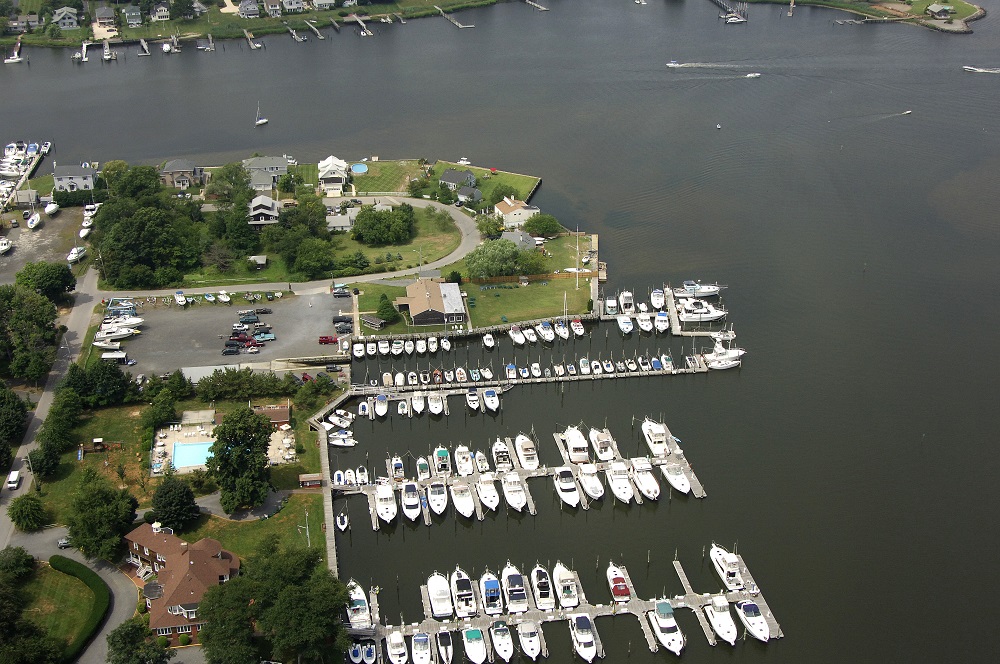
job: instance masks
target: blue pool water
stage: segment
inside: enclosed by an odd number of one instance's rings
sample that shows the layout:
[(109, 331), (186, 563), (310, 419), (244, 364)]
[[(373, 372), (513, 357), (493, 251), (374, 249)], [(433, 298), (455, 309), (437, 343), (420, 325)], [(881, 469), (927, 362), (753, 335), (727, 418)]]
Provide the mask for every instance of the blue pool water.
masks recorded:
[(362, 163), (356, 163), (351, 166), (351, 171), (355, 174), (362, 174), (367, 173), (369, 169), (367, 165)]
[(173, 450), (173, 466), (178, 469), (185, 467), (205, 465), (207, 459), (210, 455), (211, 442), (193, 442), (179, 443), (174, 443)]

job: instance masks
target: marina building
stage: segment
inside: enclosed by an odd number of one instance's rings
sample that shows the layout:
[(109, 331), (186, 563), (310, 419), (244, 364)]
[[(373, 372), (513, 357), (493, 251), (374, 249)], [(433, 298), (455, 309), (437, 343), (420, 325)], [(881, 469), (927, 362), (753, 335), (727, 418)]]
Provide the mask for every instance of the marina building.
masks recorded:
[(407, 287), (405, 297), (398, 298), (393, 302), (398, 311), (409, 313), (414, 325), (436, 325), (458, 323), (466, 323), (468, 317), (459, 285), (425, 278), (421, 278)]

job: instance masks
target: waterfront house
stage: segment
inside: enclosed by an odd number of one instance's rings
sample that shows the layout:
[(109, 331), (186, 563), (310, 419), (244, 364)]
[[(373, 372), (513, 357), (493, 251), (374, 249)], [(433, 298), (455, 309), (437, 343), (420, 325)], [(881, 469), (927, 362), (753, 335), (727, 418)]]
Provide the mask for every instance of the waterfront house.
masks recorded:
[(283, 426), (290, 426), (290, 416), (293, 409), (289, 399), (285, 404), (254, 406), (252, 408), (253, 412), (258, 415), (263, 415), (269, 418), (270, 423), (273, 429), (277, 429)]
[(405, 311), (409, 313), (414, 325), (436, 325), (450, 323), (463, 323), (468, 319), (460, 288), (457, 284), (424, 278), (420, 278), (406, 288), (406, 297), (397, 298), (393, 303), (400, 312)]
[(282, 6), (285, 12), (292, 13), (299, 13), (304, 11), (304, 5), (303, 0), (281, 0)]
[(481, 201), (483, 197), (482, 192), (477, 188), (466, 186), (459, 188), (457, 194), (458, 200), (463, 203), (477, 203)]
[(535, 239), (530, 235), (522, 230), (514, 230), (510, 231), (504, 231), (501, 235), (500, 239), (512, 241), (520, 251), (534, 251), (536, 246)]
[(325, 10), (334, 9), (336, 6), (336, 0), (314, 0), (312, 3), (315, 9), (320, 10)]
[(265, 157), (254, 157), (243, 160), (243, 166), (251, 174), (251, 184), (255, 190), (262, 191), (274, 188), (277, 184), (278, 178), (287, 173), (287, 159), (283, 157)]
[(183, 190), (193, 186), (202, 186), (205, 182), (205, 174), (203, 169), (195, 165), (192, 161), (185, 159), (176, 159), (166, 162), (160, 171), (160, 179), (164, 186), (178, 188)]
[(278, 222), (281, 204), (270, 197), (265, 195), (259, 195), (252, 200), (249, 206), (248, 219), (248, 224), (256, 230), (261, 230), (268, 225), (272, 225)]
[(98, 26), (106, 28), (114, 27), (115, 23), (115, 12), (113, 8), (106, 6), (96, 8), (94, 16)]
[(169, 4), (166, 2), (161, 2), (154, 5), (150, 11), (150, 18), (152, 22), (170, 21), (170, 13)]
[(51, 23), (58, 25), (61, 30), (75, 30), (79, 29), (77, 9), (70, 7), (61, 7), (52, 13)]
[(241, 18), (247, 19), (260, 17), (260, 12), (256, 0), (242, 0), (239, 5), (239, 14)]
[(238, 557), (223, 548), (217, 540), (206, 538), (189, 544), (158, 524), (143, 523), (124, 537), (128, 551), (127, 562), (136, 567), (135, 577), (145, 581), (155, 575), (157, 580), (144, 584), (143, 597), (149, 612), (149, 628), (158, 636), (166, 636), (174, 645), (182, 634), (195, 638), (205, 622), (198, 617), (198, 606), (207, 589), (226, 582), (240, 573), (240, 562)]
[(541, 212), (537, 207), (510, 197), (506, 197), (495, 205), (494, 210), (495, 214), (503, 219), (504, 225), (508, 228), (519, 228), (531, 217)]
[(467, 170), (461, 172), (454, 169), (447, 169), (442, 175), (439, 182), (445, 184), (451, 191), (455, 191), (463, 186), (475, 187), (476, 182), (475, 176), (471, 171)]
[(142, 13), (139, 7), (132, 5), (128, 5), (121, 8), (122, 16), (123, 21), (128, 28), (136, 28), (142, 26)]
[(950, 6), (934, 3), (927, 6), (925, 13), (936, 19), (948, 19), (953, 10)]
[(270, 17), (279, 17), (282, 15), (281, 4), (280, 0), (265, 0), (265, 10)]
[(342, 196), (348, 180), (348, 167), (347, 162), (332, 155), (318, 163), (318, 171), (319, 185), (323, 191), (323, 196), (330, 197)]
[(190, 17), (195, 18), (199, 17), (208, 12), (208, 8), (201, 2), (195, 0), (192, 4), (191, 13)]
[(11, 19), (8, 24), (8, 32), (15, 33), (23, 33), (29, 30), (33, 30), (37, 28), (39, 24), (39, 19), (37, 14), (30, 14), (28, 15), (20, 15), (15, 18), (17, 19)]
[(81, 166), (64, 166), (54, 165), (54, 191), (65, 191), (90, 190), (94, 188), (94, 179), (96, 175), (96, 171), (92, 168)]

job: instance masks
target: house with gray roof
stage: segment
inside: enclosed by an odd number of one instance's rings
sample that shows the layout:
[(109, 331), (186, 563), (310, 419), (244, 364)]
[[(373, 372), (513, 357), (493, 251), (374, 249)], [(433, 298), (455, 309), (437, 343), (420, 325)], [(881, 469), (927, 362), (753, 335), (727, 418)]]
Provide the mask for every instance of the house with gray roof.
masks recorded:
[(27, 15), (20, 15), (15, 18), (17, 19), (11, 19), (8, 24), (8, 32), (17, 34), (26, 32), (28, 29), (33, 30), (37, 28), (39, 24), (39, 18), (37, 14), (29, 14)]
[(54, 165), (54, 191), (65, 191), (92, 190), (94, 187), (94, 181), (97, 171), (92, 168), (79, 165), (72, 165), (68, 166)]
[(279, 17), (282, 15), (281, 4), (281, 0), (264, 0), (265, 10), (270, 17)]
[(70, 7), (62, 7), (55, 10), (52, 16), (51, 22), (58, 25), (63, 30), (79, 30), (78, 15), (77, 9)]
[(170, 21), (170, 10), (168, 2), (160, 2), (155, 4), (150, 11), (150, 18), (152, 22)]
[(205, 182), (205, 174), (203, 169), (195, 165), (192, 161), (185, 159), (176, 159), (166, 162), (160, 170), (160, 180), (165, 186), (182, 189), (186, 189), (192, 186), (202, 186)]
[(457, 190), (457, 197), (460, 202), (465, 203), (471, 202), (473, 203), (477, 203), (482, 200), (483, 196), (482, 192), (477, 188), (467, 186), (463, 186)]
[(242, 0), (239, 5), (239, 14), (241, 18), (247, 19), (260, 17), (260, 11), (256, 0)]
[(276, 201), (269, 196), (261, 195), (254, 198), (249, 205), (248, 218), (248, 224), (256, 230), (261, 230), (268, 225), (272, 225), (278, 222), (281, 206), (280, 202)]
[(128, 28), (136, 28), (142, 26), (142, 14), (140, 8), (134, 5), (128, 5), (121, 8), (123, 21)]
[(100, 6), (95, 11), (94, 15), (98, 26), (103, 27), (113, 27), (115, 23), (115, 12), (113, 8), (106, 6)]
[(287, 159), (283, 157), (254, 157), (243, 160), (243, 166), (249, 173), (251, 177), (251, 186), (258, 191), (264, 191), (275, 188), (280, 177), (288, 173), (288, 166)]
[(953, 7), (936, 3), (932, 3), (925, 8), (925, 13), (937, 19), (947, 19), (953, 11)]
[(445, 184), (450, 190), (455, 191), (463, 186), (475, 187), (476, 182), (475, 176), (471, 171), (467, 170), (461, 172), (454, 169), (447, 169), (442, 175), (439, 182)]
[(512, 231), (506, 231), (501, 234), (500, 239), (512, 241), (516, 245), (519, 250), (526, 251), (534, 250), (536, 246), (534, 238), (529, 234), (521, 230), (514, 230)]

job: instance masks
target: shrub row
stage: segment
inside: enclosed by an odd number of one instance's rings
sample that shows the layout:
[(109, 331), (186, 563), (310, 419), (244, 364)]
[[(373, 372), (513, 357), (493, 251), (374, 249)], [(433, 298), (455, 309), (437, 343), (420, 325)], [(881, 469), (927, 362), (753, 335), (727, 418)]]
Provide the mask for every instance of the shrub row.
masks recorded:
[(54, 555), (48, 560), (51, 567), (58, 571), (80, 579), (94, 594), (95, 599), (87, 618), (80, 630), (67, 647), (64, 654), (64, 662), (70, 662), (75, 661), (79, 655), (94, 636), (104, 619), (110, 606), (110, 589), (97, 573), (80, 563), (60, 555)]

